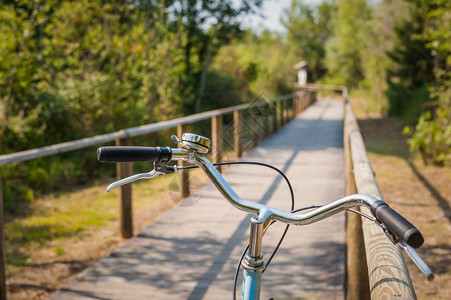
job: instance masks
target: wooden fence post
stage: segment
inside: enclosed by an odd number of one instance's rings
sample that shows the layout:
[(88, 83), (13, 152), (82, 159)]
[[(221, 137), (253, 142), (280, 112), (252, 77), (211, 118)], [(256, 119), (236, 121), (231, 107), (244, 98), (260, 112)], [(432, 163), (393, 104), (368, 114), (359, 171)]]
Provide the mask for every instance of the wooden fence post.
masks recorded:
[(233, 116), (234, 136), (234, 150), (237, 157), (239, 159), (242, 155), (241, 135), (242, 127), (242, 111), (240, 110), (236, 110), (233, 112)]
[(302, 111), (303, 111), (307, 108), (308, 104), (307, 106), (307, 100), (308, 92), (305, 92), (305, 90), (302, 94), (301, 98), (302, 104)]
[(286, 105), (287, 123), (288, 123), (292, 120), (292, 116), (291, 107), (292, 109), (291, 100), (289, 99), (287, 100), (286, 101)]
[(301, 98), (301, 108), (303, 112), (306, 108), (306, 96), (307, 92), (306, 91), (302, 91)]
[(271, 135), (273, 131), (272, 120), (273, 115), (272, 114), (272, 107), (271, 103), (267, 103), (265, 107), (266, 109), (266, 121), (265, 119), (266, 127), (266, 137), (270, 136)]
[(298, 104), (297, 102), (298, 109), (298, 113), (299, 115), (302, 111), (302, 105), (301, 96), (302, 95), (298, 94)]
[(280, 112), (280, 124), (279, 128), (282, 128), (284, 125), (284, 105), (283, 101), (281, 101), (279, 102)]
[[(179, 183), (180, 197), (184, 198), (188, 197), (190, 193), (189, 186), (189, 170), (183, 170), (177, 174)], [(180, 124), (178, 125), (177, 126), (177, 135), (180, 139), (182, 137), (183, 133), (187, 133), (191, 130), (189, 124)], [(178, 165), (181, 166), (186, 166), (190, 165), (187, 162), (183, 161), (178, 161)], [(180, 144), (178, 148), (181, 148)]]
[[(131, 184), (127, 184), (122, 186), (121, 185), (120, 196), (120, 230), (122, 238), (129, 238), (133, 236), (133, 227), (132, 204), (132, 191)], [(118, 180), (132, 175), (133, 172), (132, 167), (132, 163), (128, 162), (122, 163), (117, 163), (117, 172), (116, 172)], [(130, 136), (125, 138), (116, 140), (116, 146), (131, 146), (131, 140)]]
[(296, 94), (295, 94), (292, 99), (292, 109), (293, 117), (294, 119), (297, 115), (297, 98)]
[(300, 114), (301, 113), (300, 100), (299, 94), (300, 93), (296, 92), (296, 116)]
[(277, 116), (277, 103), (275, 102), (273, 102), (272, 105), (273, 125), (272, 123), (273, 127), (273, 132), (275, 133), (277, 131), (278, 127), (277, 121), (278, 123)]
[[(222, 116), (216, 116), (211, 118), (212, 134), (212, 162), (215, 163), (221, 162), (222, 158), (222, 123), (223, 119)], [(216, 167), (220, 173), (222, 170), (221, 166)]]
[(6, 286), (6, 268), (5, 251), (4, 228), (4, 216), (3, 193), (2, 178), (1, 169), (0, 171), (0, 300), (6, 300), (7, 295)]

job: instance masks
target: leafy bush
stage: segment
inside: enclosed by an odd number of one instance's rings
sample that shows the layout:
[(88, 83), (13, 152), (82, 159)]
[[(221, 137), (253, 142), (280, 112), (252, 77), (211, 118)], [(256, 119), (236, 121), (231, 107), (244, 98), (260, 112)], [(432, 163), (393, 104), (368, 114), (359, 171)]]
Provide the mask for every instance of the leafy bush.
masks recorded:
[(437, 109), (435, 119), (430, 110), (421, 115), (413, 133), (412, 134), (413, 129), (409, 127), (404, 128), (404, 134), (410, 134), (411, 137), (408, 141), (411, 151), (419, 151), (425, 164), (435, 164), (445, 166), (451, 166), (451, 120), (450, 116), (451, 112), (451, 108), (443, 106)]
[(418, 119), (418, 118), (425, 109), (425, 106), (431, 99), (430, 95), (428, 91), (428, 87), (424, 85), (418, 87), (408, 86), (402, 83), (387, 82), (389, 87), (386, 93), (389, 101), (389, 105), (388, 114), (391, 116), (396, 116), (400, 117), (406, 121), (410, 123), (415, 123)]

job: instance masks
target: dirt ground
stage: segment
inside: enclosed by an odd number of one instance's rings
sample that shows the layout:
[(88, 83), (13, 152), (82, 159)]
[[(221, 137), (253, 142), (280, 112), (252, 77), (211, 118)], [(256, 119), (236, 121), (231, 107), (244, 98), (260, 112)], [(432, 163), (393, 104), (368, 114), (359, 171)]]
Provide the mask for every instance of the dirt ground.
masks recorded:
[[(418, 299), (449, 299), (451, 294), (451, 237), (451, 213), (450, 209), (451, 195), (451, 168), (432, 166), (425, 166), (420, 158), (409, 153), (406, 141), (407, 137), (402, 135), (403, 123), (396, 119), (373, 117), (356, 113), (360, 118), (359, 122), (373, 170), (384, 200), (419, 228), (425, 239), (425, 244), (417, 251), (435, 274), (435, 280), (429, 282), (406, 255), (406, 260)], [(358, 106), (354, 110), (359, 111)]]

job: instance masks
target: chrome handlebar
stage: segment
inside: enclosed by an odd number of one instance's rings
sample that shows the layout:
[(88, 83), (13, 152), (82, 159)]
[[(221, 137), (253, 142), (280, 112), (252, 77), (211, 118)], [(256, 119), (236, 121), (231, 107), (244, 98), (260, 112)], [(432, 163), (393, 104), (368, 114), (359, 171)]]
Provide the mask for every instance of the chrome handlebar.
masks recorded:
[[(271, 211), (274, 219), (285, 223), (297, 225), (304, 225), (316, 222), (329, 216), (352, 207), (363, 206), (369, 207), (378, 201), (376, 198), (367, 195), (359, 194), (350, 195), (336, 200), (306, 213), (294, 213), (271, 207), (244, 199), (237, 194), (209, 160), (199, 152), (184, 149), (172, 148), (172, 160), (181, 161), (185, 161), (198, 167), (204, 171), (215, 186), (228, 201), (235, 207), (243, 211), (257, 215), (261, 209), (267, 209)], [(173, 166), (170, 170), (162, 170), (162, 165), (155, 163), (156, 168), (150, 172), (133, 175), (115, 182), (111, 184), (107, 187), (107, 191), (119, 186), (141, 179), (149, 179), (178, 171), (177, 166)]]
[[(271, 220), (276, 220), (284, 223), (296, 225), (305, 225), (313, 223), (352, 207), (364, 206), (370, 209), (378, 204), (382, 201), (368, 195), (360, 194), (353, 194), (336, 200), (305, 213), (295, 213), (268, 206), (255, 202), (244, 199), (237, 194), (213, 165), (201, 152), (190, 149), (185, 149), (173, 148), (171, 160), (180, 161), (185, 161), (202, 169), (222, 195), (235, 207), (241, 210), (258, 216), (263, 213), (270, 216)], [(119, 186), (141, 179), (148, 179), (176, 172), (180, 169), (176, 166), (170, 166), (164, 163), (155, 162), (155, 169), (147, 173), (137, 174), (114, 182), (107, 187), (107, 191)], [(430, 281), (435, 276), (414, 249), (388, 232), (384, 225), (374, 219), (375, 223), (379, 224), (391, 239), (394, 244), (399, 243), (405, 249), (409, 256)]]
[(262, 209), (267, 209), (271, 211), (274, 219), (285, 223), (297, 225), (304, 225), (316, 222), (329, 216), (337, 213), (351, 207), (364, 205), (368, 207), (378, 200), (370, 196), (357, 194), (344, 197), (336, 200), (306, 213), (293, 213), (276, 208), (267, 206), (259, 203), (246, 200), (239, 196), (230, 186), (210, 161), (198, 153), (193, 153), (191, 162), (202, 169), (208, 176), (212, 182), (221, 193), (232, 205), (241, 210), (258, 215), (259, 211)]

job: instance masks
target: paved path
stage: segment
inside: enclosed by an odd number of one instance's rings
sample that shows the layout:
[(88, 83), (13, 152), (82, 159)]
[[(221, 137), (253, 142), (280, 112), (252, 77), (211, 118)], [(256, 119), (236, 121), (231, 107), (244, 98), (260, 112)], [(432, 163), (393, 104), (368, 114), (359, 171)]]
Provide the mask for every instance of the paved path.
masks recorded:
[[(201, 200), (193, 206), (176, 208), (168, 212), (125, 245), (80, 274), (77, 278), (53, 295), (51, 299), (232, 299), (233, 274), (240, 254), (248, 239), (249, 215), (237, 210), (224, 200), (212, 185), (208, 184), (203, 188)], [(282, 169), (292, 181), (296, 197), (296, 208), (314, 204), (323, 204), (344, 195), (342, 132), (343, 104), (339, 101), (319, 100), (276, 134), (266, 140), (242, 160), (268, 162)], [(264, 275), (262, 299), (273, 297), (277, 299), (344, 299), (344, 214), (340, 214), (324, 221), (307, 226), (291, 228), (280, 250)], [(246, 199), (258, 201), (289, 210), (289, 192), (284, 181), (271, 170), (255, 166), (234, 166), (225, 171), (225, 176), (235, 190)], [(283, 229), (282, 224), (275, 224), (267, 232), (264, 239), (264, 253), (268, 258)]]

